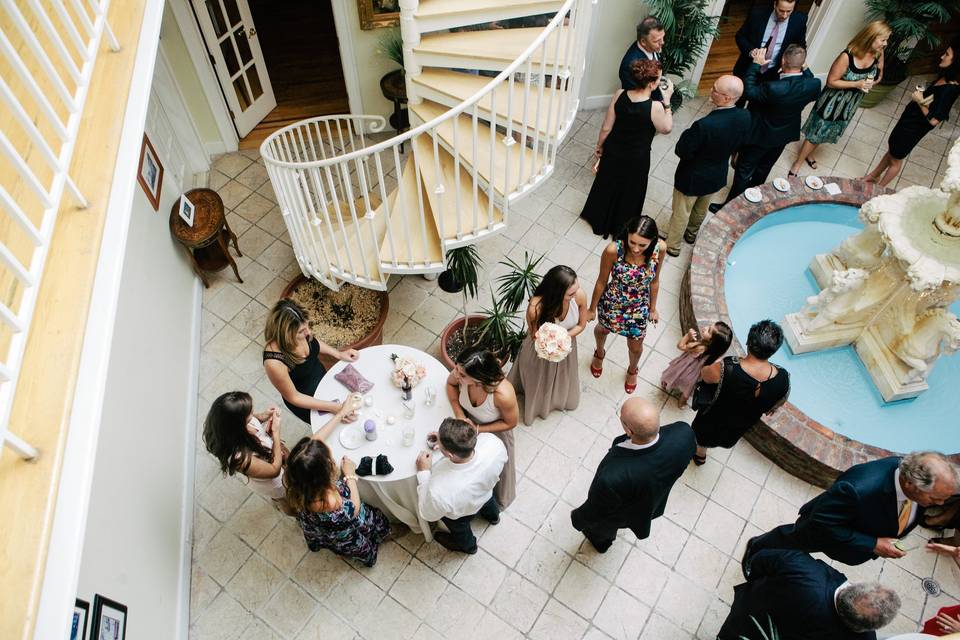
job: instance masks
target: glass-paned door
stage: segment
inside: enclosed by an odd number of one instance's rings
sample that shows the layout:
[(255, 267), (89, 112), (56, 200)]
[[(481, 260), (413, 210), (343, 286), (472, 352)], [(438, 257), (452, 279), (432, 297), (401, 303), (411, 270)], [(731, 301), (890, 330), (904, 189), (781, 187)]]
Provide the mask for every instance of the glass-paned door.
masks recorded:
[(244, 137), (271, 111), (277, 106), (247, 0), (192, 0), (209, 50), (213, 58), (215, 70), (230, 108), (240, 137)]

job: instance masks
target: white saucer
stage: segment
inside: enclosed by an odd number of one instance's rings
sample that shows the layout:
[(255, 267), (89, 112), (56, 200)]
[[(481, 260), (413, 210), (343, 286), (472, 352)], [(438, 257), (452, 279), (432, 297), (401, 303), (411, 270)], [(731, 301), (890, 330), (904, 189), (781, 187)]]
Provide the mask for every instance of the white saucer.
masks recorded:
[(339, 442), (347, 449), (355, 449), (361, 446), (365, 440), (365, 436), (362, 427), (358, 424), (346, 425), (341, 431), (339, 435)]
[(812, 175), (808, 175), (804, 181), (806, 186), (814, 190), (818, 190), (822, 188), (824, 183), (818, 176)]
[(746, 199), (752, 203), (756, 203), (761, 202), (763, 198), (760, 190), (754, 187), (752, 187), (745, 190), (743, 194)]
[(782, 178), (776, 178), (773, 182), (773, 186), (778, 190), (782, 192), (790, 192), (790, 184), (786, 179)]

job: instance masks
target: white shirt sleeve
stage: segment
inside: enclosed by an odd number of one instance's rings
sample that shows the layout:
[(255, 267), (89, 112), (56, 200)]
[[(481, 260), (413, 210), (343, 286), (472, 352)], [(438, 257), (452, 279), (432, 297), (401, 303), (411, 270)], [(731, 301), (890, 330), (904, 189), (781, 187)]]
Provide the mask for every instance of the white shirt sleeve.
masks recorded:
[(426, 520), (430, 522), (436, 522), (446, 515), (446, 510), (434, 500), (434, 498), (430, 491), (431, 470), (417, 471), (417, 480), (418, 506), (421, 516)]

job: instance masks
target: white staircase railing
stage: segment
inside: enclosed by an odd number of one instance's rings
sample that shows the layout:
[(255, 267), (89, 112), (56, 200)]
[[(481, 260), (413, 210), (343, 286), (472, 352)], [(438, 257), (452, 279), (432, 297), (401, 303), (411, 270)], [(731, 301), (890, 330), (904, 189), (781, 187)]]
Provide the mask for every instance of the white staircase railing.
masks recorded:
[(0, 151), (7, 161), (0, 164), (0, 205), (6, 215), (0, 218), (0, 281), (4, 295), (0, 302), (0, 441), (28, 460), (39, 454), (27, 441), (9, 430), (9, 420), (40, 281), (65, 187), (82, 208), (88, 205), (68, 172), (92, 72), (105, 33), (114, 52), (120, 48), (106, 21), (109, 0), (59, 0), (49, 3), (51, 14), (40, 0), (2, 0), (0, 19), (0, 65), (5, 69), (0, 79), (0, 103), (17, 124), (0, 132)]
[[(303, 121), (279, 130), (265, 140), (260, 149), (291, 237), (294, 252), (303, 273), (337, 289), (341, 281), (383, 290), (390, 273), (428, 273), (442, 270), (445, 251), (480, 239), (505, 227), (510, 204), (527, 194), (552, 173), (558, 148), (574, 121), (583, 73), (591, 0), (566, 0), (544, 29), (519, 56), (475, 94), (403, 134), (371, 145), (366, 134), (383, 131), (384, 119), (373, 116), (329, 116)], [(403, 2), (401, 6), (412, 114), (421, 100), (412, 90), (410, 72), (420, 70), (410, 41), (411, 17), (417, 3)], [(430, 235), (440, 237), (439, 253), (430, 251)]]

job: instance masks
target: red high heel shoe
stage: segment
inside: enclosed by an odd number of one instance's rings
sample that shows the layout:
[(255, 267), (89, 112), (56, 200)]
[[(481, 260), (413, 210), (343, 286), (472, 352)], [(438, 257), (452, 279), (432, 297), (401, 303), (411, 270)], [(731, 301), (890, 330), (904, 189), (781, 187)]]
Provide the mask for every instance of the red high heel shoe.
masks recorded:
[[(627, 394), (631, 394), (635, 391), (637, 387), (637, 383), (628, 383), (625, 379), (624, 385), (624, 389)], [(625, 375), (638, 375), (638, 369), (631, 370), (628, 368)]]
[(594, 350), (593, 357), (601, 361), (601, 366), (595, 368), (591, 362), (590, 366), (590, 370), (593, 377), (598, 378), (602, 375), (603, 368), (602, 367), (602, 362), (605, 357), (605, 352), (604, 350), (603, 355), (599, 355), (597, 349)]

